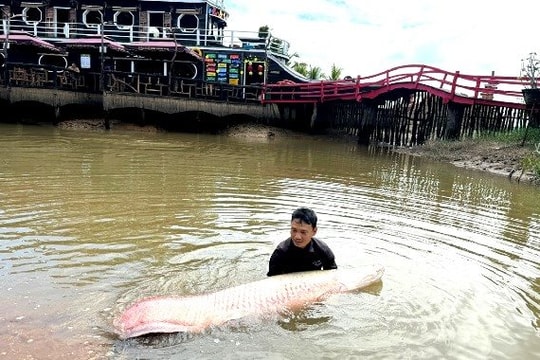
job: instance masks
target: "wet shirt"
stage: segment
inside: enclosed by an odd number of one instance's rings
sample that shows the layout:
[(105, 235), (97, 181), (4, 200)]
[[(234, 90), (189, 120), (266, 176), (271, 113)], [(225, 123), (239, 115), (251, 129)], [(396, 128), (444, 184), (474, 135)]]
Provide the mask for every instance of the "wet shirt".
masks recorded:
[(269, 270), (266, 276), (270, 276), (303, 271), (336, 269), (335, 257), (332, 251), (326, 243), (313, 237), (310, 244), (304, 248), (295, 247), (291, 238), (286, 240), (281, 242), (276, 248), (271, 256), (269, 263)]

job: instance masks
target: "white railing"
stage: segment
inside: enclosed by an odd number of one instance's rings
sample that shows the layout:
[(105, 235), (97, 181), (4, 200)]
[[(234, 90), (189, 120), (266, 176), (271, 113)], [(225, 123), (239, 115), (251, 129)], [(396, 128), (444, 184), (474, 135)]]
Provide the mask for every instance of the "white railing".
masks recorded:
[[(93, 36), (101, 36), (102, 27), (104, 35), (110, 39), (121, 43), (140, 42), (163, 40), (175, 40), (180, 44), (190, 47), (221, 47), (265, 50), (275, 54), (287, 56), (289, 49), (289, 43), (285, 40), (270, 36), (266, 39), (260, 39), (257, 31), (227, 30), (208, 30), (196, 29), (192, 31), (183, 31), (177, 28), (169, 28), (150, 26), (132, 26), (116, 24), (107, 22), (103, 24), (93, 23), (62, 23), (29, 22), (19, 19), (15, 19), (10, 22), (10, 32), (22, 31), (51, 42), (61, 42), (70, 39), (83, 38)], [(4, 19), (3, 33), (6, 34), (6, 20)]]

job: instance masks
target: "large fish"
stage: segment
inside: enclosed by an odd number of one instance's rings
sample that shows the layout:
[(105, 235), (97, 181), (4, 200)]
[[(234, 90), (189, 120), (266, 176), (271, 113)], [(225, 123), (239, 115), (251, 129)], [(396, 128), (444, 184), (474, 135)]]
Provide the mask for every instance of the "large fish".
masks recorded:
[(381, 279), (385, 269), (380, 265), (371, 265), (353, 269), (339, 270), (309, 271), (268, 277), (261, 280), (224, 289), (216, 292), (200, 295), (183, 297), (179, 296), (160, 296), (144, 298), (125, 309), (114, 321), (115, 331), (121, 339), (130, 338), (152, 333), (200, 332), (210, 327), (220, 325), (229, 321), (255, 315), (257, 316), (280, 312), (286, 309), (293, 310), (314, 302), (327, 298), (331, 294), (351, 291), (365, 287)]

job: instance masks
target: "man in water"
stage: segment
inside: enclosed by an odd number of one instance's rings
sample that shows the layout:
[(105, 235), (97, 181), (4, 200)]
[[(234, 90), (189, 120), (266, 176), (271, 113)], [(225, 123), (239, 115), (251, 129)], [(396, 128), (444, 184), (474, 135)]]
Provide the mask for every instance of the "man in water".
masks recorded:
[(317, 231), (317, 216), (312, 209), (302, 207), (292, 212), (290, 237), (278, 244), (270, 258), (268, 276), (304, 271), (337, 269), (334, 255), (332, 251), (326, 243), (314, 237)]

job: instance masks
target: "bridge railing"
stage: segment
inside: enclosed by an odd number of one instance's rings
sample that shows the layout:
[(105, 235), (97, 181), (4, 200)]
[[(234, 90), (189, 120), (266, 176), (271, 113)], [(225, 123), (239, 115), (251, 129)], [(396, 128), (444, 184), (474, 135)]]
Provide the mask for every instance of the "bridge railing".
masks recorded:
[(446, 71), (436, 67), (420, 64), (411, 64), (392, 68), (388, 70), (367, 76), (360, 76), (346, 80), (330, 81), (326, 80), (300, 84), (287, 81), (274, 84), (268, 84), (265, 89), (265, 102), (320, 102), (336, 100), (357, 100), (373, 98), (385, 93), (400, 89), (420, 90), (429, 91), (441, 97), (446, 101), (451, 101), (469, 104), (474, 103), (505, 103), (512, 104), (516, 107), (524, 106), (521, 90), (525, 87), (523, 81), (515, 76), (481, 75), (475, 75), (463, 74), (458, 71), (454, 72)]

